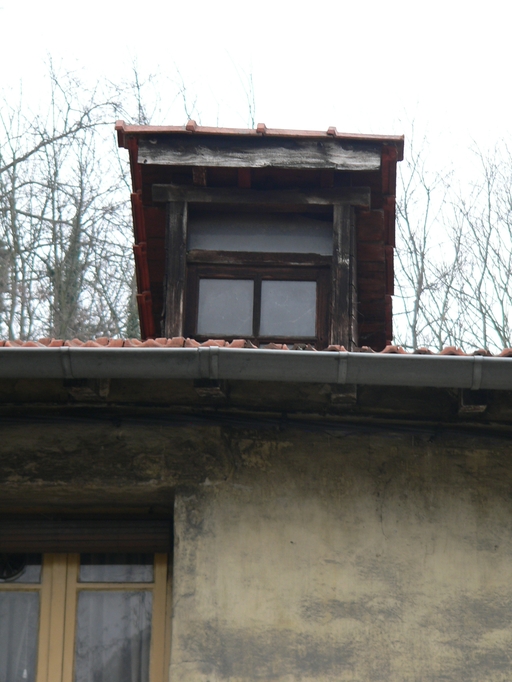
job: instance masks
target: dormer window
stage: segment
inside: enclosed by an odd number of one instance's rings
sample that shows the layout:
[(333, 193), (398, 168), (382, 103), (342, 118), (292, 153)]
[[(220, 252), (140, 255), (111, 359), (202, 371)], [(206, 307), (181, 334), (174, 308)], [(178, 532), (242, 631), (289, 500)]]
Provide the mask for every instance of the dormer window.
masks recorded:
[(403, 154), (403, 137), (339, 133), (334, 127), (324, 131), (273, 130), (260, 123), (254, 130), (201, 127), (191, 120), (184, 126), (134, 126), (116, 123), (120, 145), (129, 149), (133, 184), (132, 204), (134, 218), (137, 295), (142, 338), (191, 336), (195, 340), (244, 338), (261, 347), (270, 342), (313, 345), (318, 351), (332, 344), (350, 349), (365, 345), (380, 351), (391, 339), (391, 296), (393, 292), (393, 261), (396, 164)]
[(257, 344), (272, 342), (303, 342), (323, 346), (327, 339), (327, 314), (329, 295), (329, 273), (332, 257), (332, 212), (313, 214), (302, 213), (226, 212), (205, 213), (200, 211), (190, 213), (188, 222), (186, 308), (185, 332), (201, 341), (207, 338), (246, 338)]
[(320, 350), (335, 342), (351, 348), (355, 334), (355, 213), (353, 204), (369, 202), (369, 190), (342, 187), (335, 189), (282, 190), (277, 183), (277, 189), (198, 187), (159, 185), (153, 186), (153, 197), (158, 201), (167, 201), (167, 248), (164, 314), (164, 336), (189, 336), (197, 340), (245, 338), (260, 346), (271, 342), (312, 345)]

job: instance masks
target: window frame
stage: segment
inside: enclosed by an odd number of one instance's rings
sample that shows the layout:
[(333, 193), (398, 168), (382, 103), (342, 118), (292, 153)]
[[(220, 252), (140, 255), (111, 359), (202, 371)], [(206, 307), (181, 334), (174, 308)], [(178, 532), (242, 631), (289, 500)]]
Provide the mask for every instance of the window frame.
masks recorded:
[[(329, 297), (329, 267), (325, 261), (331, 257), (318, 256), (317, 266), (311, 266), (290, 264), (291, 254), (279, 254), (282, 258), (272, 260), (269, 255), (265, 264), (257, 264), (257, 254), (237, 253), (235, 258), (231, 259), (224, 254), (217, 260), (214, 252), (208, 252), (208, 262), (189, 262), (187, 270), (187, 280), (185, 292), (185, 319), (184, 326), (186, 335), (193, 337), (199, 341), (207, 341), (210, 337), (228, 340), (236, 338), (233, 334), (202, 335), (197, 333), (199, 298), (199, 283), (201, 278), (216, 279), (242, 279), (254, 281), (252, 334), (243, 336), (255, 344), (284, 343), (307, 343), (321, 348), (327, 346)], [(261, 285), (264, 280), (312, 281), (316, 282), (316, 316), (314, 336), (268, 336), (260, 334), (259, 329), (261, 318)], [(311, 257), (303, 261), (312, 263)]]
[[(332, 257), (328, 256), (330, 264), (330, 280), (326, 321), (328, 329), (325, 341), (318, 345), (319, 351), (331, 344), (340, 344), (351, 350), (357, 343), (357, 318), (355, 206), (368, 205), (369, 193), (365, 190), (365, 197), (359, 196), (357, 190), (338, 188), (330, 190), (267, 190), (231, 188), (191, 187), (177, 187), (166, 185), (156, 185), (158, 200), (167, 202), (167, 223), (165, 237), (165, 250), (164, 295), (161, 333), (168, 338), (185, 336), (190, 330), (190, 323), (186, 320), (187, 300), (187, 272), (191, 264), (205, 258), (218, 263), (237, 262), (242, 265), (256, 262), (261, 265), (270, 264), (286, 255), (291, 256), (287, 266), (305, 265), (311, 261), (312, 254), (270, 254), (266, 253), (206, 252), (201, 256), (198, 251), (187, 253), (188, 211), (196, 209), (226, 210), (303, 212), (332, 210), (333, 219), (333, 246)], [(300, 337), (288, 340), (301, 343)]]
[[(60, 521), (19, 519), (4, 519), (0, 527), (0, 551), (10, 554), (42, 553), (41, 579), (39, 583), (11, 582), (0, 582), (0, 592), (39, 592), (39, 619), (37, 641), (36, 682), (74, 682), (75, 639), (78, 596), (81, 591), (151, 591), (153, 595), (152, 603), (149, 678), (150, 682), (167, 682), (170, 661), (172, 578), (171, 523), (169, 519), (144, 520), (136, 519), (84, 519)], [(112, 554), (141, 552), (153, 555), (153, 582), (79, 582), (80, 551)]]

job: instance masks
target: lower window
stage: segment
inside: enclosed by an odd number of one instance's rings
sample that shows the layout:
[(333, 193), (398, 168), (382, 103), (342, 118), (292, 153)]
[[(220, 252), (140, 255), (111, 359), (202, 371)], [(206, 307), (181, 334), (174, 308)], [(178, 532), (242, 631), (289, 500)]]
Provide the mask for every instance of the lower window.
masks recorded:
[(164, 682), (171, 633), (166, 631), (169, 598), (167, 554), (111, 554), (101, 553), (75, 554), (54, 553), (50, 554), (0, 554), (0, 682)]

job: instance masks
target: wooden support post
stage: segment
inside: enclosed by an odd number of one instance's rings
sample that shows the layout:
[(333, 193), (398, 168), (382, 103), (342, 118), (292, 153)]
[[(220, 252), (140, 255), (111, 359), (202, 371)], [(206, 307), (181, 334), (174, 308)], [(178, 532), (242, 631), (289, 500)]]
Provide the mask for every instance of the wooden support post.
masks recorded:
[(207, 187), (207, 168), (203, 167), (192, 168), (193, 180), (193, 184), (197, 186), (202, 186)]
[(186, 269), (187, 214), (187, 202), (169, 202), (167, 214), (166, 249), (165, 300), (163, 332), (167, 338), (181, 336), (183, 331), (184, 292)]
[(354, 263), (353, 252), (354, 234), (354, 211), (351, 206), (335, 203), (333, 219), (333, 253), (332, 266), (331, 309), (329, 337), (329, 343), (343, 345), (348, 351), (353, 347), (355, 339), (353, 301), (354, 293), (353, 289)]

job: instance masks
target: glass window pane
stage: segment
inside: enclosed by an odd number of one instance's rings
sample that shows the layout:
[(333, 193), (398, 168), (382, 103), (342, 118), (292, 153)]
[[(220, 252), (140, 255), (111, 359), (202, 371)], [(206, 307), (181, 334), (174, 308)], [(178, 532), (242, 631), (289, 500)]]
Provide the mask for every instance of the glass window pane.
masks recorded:
[(41, 580), (41, 576), (42, 554), (0, 554), (0, 584), (7, 582), (38, 584)]
[(39, 592), (28, 592), (0, 591), (0, 682), (35, 682), (37, 654), (37, 644), (39, 617)]
[(112, 554), (91, 553), (87, 554), (81, 554), (79, 582), (152, 582), (154, 557), (152, 554)]
[(115, 592), (85, 591), (79, 593), (78, 600), (76, 645), (75, 652), (75, 682), (148, 682), (151, 628), (152, 593), (148, 591), (128, 592)]
[(197, 333), (201, 335), (251, 336), (253, 332), (253, 312), (254, 284), (253, 280), (228, 279), (201, 279), (199, 285), (199, 297)]
[(286, 281), (262, 280), (260, 335), (265, 336), (312, 337), (316, 336), (316, 281)]
[(206, 216), (189, 217), (188, 226), (188, 249), (265, 252), (278, 253), (286, 252), (295, 253), (312, 253), (331, 256), (333, 239), (332, 232), (332, 219), (327, 220), (316, 217), (293, 214), (249, 214), (216, 213)]

